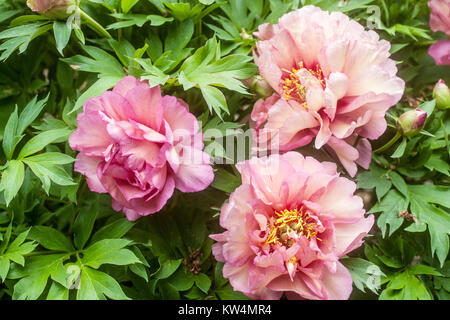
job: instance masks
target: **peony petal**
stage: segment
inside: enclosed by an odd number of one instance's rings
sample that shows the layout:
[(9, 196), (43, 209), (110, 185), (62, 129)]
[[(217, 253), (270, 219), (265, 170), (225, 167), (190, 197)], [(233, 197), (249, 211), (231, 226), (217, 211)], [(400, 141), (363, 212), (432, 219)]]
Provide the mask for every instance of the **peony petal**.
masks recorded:
[(362, 218), (360, 221), (346, 224), (335, 224), (335, 233), (336, 253), (339, 257), (344, 255), (353, 250), (361, 246), (363, 242), (362, 240), (366, 234), (370, 231), (373, 225), (374, 221), (374, 215), (370, 215), (366, 218)]
[(74, 170), (86, 176), (86, 179), (89, 189), (94, 192), (103, 193), (107, 192), (100, 181), (97, 175), (97, 169), (99, 165), (102, 161), (102, 159), (89, 157), (82, 153), (79, 153), (76, 158), (76, 161), (74, 166)]
[(353, 283), (352, 278), (348, 270), (338, 261), (336, 273), (331, 273), (325, 268), (323, 269), (322, 282), (327, 295), (327, 300), (346, 300), (349, 298), (352, 291), (352, 285)]
[(156, 131), (159, 131), (162, 123), (163, 113), (161, 90), (159, 86), (150, 88), (148, 84), (143, 83), (133, 88), (128, 91), (125, 97), (134, 110), (135, 116), (130, 118)]

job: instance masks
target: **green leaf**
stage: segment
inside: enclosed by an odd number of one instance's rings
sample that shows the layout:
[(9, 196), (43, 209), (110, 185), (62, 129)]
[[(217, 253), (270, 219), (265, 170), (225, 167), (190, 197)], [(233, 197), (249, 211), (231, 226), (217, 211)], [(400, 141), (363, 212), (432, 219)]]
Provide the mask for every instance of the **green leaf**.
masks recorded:
[(0, 190), (4, 190), (4, 196), (7, 207), (16, 195), (20, 189), (24, 181), (25, 171), (23, 162), (16, 160), (12, 160), (8, 162), (8, 167), (2, 173), (2, 179), (0, 185)]
[(122, 10), (125, 14), (129, 12), (132, 8), (135, 5), (140, 1), (138, 0), (121, 0), (121, 6)]
[(382, 213), (377, 220), (377, 224), (380, 228), (382, 232), (383, 237), (387, 236), (386, 235), (387, 225), (390, 225), (389, 232), (389, 236), (393, 234), (403, 223), (403, 218), (399, 217), (399, 213), (405, 210), (407, 210), (409, 202), (408, 199), (403, 196), (395, 190), (390, 190), (387, 195), (370, 210), (369, 213), (373, 213), (382, 212)]
[(377, 165), (372, 163), (370, 170), (360, 173), (357, 178), (358, 184), (358, 188), (366, 189), (370, 189), (375, 188), (377, 197), (379, 200), (389, 191), (392, 186), (392, 182), (388, 179), (387, 170), (383, 169)]
[(130, 300), (125, 294), (117, 281), (112, 277), (105, 273), (87, 267), (83, 267), (80, 280), (80, 289), (78, 290), (77, 297), (78, 300), (104, 300), (106, 296), (112, 299), (117, 300)]
[(136, 223), (131, 222), (124, 218), (121, 218), (99, 229), (93, 236), (90, 243), (94, 243), (106, 239), (114, 239), (123, 237)]
[(205, 46), (200, 48), (189, 58), (184, 62), (180, 69), (179, 81), (183, 86), (184, 90), (188, 90), (195, 86), (199, 87), (210, 109), (216, 111), (220, 116), (220, 110), (228, 112), (228, 107), (223, 93), (215, 87), (222, 87), (244, 94), (248, 93), (244, 85), (241, 80), (251, 78), (256, 72), (256, 67), (250, 63), (251, 58), (243, 55), (232, 55), (222, 58), (220, 56), (220, 51), (216, 39), (214, 38), (208, 40)]
[(65, 170), (59, 167), (51, 165), (47, 163), (38, 163), (24, 159), (24, 161), (30, 168), (36, 176), (40, 179), (43, 184), (45, 190), (48, 194), (50, 187), (50, 180), (57, 184), (63, 186), (72, 186), (77, 184), (73, 182), (71, 177), (69, 176)]
[(41, 100), (37, 101), (37, 96), (34, 97), (27, 105), (21, 113), (18, 120), (17, 133), (19, 135), (21, 135), (25, 130), (38, 116), (41, 112), (45, 106), (47, 102), (50, 95), (50, 93), (47, 97)]
[(44, 148), (49, 144), (57, 140), (62, 139), (66, 139), (73, 131), (66, 129), (55, 129), (53, 130), (45, 131), (32, 138), (26, 143), (22, 149), (19, 154), (18, 159), (22, 159), (28, 156), (40, 151)]
[(0, 256), (0, 278), (1, 282), (4, 282), (7, 276), (10, 266), (10, 261), (4, 257), (2, 256)]
[(395, 172), (391, 171), (388, 174), (395, 188), (399, 191), (407, 198), (408, 198), (408, 188), (402, 176)]
[(129, 267), (131, 271), (148, 282), (148, 275), (145, 266), (141, 264), (132, 264), (134, 265), (130, 265)]
[(207, 275), (203, 273), (199, 273), (199, 274), (195, 276), (195, 283), (198, 288), (202, 291), (207, 294), (211, 286), (211, 280)]
[(241, 292), (237, 291), (234, 291), (232, 287), (229, 285), (224, 288), (217, 290), (215, 290), (215, 292), (221, 300), (251, 300)]
[(181, 291), (186, 291), (190, 289), (191, 289), (194, 284), (194, 277), (193, 273), (188, 270), (188, 268), (184, 267), (179, 267), (176, 272), (170, 276), (167, 280), (176, 290)]
[(18, 121), (18, 110), (16, 105), (14, 112), (10, 116), (7, 123), (4, 131), (4, 135), (2, 144), (3, 150), (7, 159), (11, 159), (16, 146), (19, 141), (20, 141), (21, 137), (18, 137), (17, 133)]
[(54, 275), (59, 272), (60, 269), (64, 269), (61, 262), (68, 257), (67, 254), (52, 254), (50, 255), (35, 256), (27, 259), (27, 262), (24, 268), (12, 269), (10, 271), (9, 277), (12, 279), (22, 278), (15, 284), (14, 288), (13, 299), (18, 300), (28, 299), (31, 300), (36, 300), (41, 295), (45, 288), (49, 277)]
[(385, 274), (381, 271), (379, 267), (371, 262), (360, 258), (346, 258), (341, 260), (341, 261), (350, 272), (354, 283), (357, 288), (363, 292), (365, 292), (365, 288), (370, 289), (373, 293), (377, 294), (380, 287), (382, 277), (385, 277)]
[(107, 239), (96, 242), (83, 251), (82, 264), (92, 267), (96, 269), (104, 264), (125, 265), (132, 265), (130, 264), (140, 263), (140, 261), (132, 251), (128, 249), (123, 248), (127, 246), (132, 242), (124, 239)]
[(98, 211), (98, 202), (95, 202), (95, 204), (81, 208), (74, 223), (74, 243), (77, 249), (83, 249), (90, 236), (94, 226), (95, 221), (97, 217)]
[(450, 208), (450, 186), (428, 185), (408, 185), (408, 190), (412, 198), (413, 197), (418, 197), (422, 199), (427, 202), (436, 204), (444, 206)]
[(49, 300), (68, 300), (69, 296), (69, 290), (60, 284), (56, 282), (53, 282), (50, 288), (46, 299)]
[(225, 192), (229, 194), (235, 190), (235, 189), (241, 185), (241, 179), (228, 171), (221, 168), (218, 168), (214, 173), (214, 180), (211, 185), (213, 187), (217, 189)]
[(442, 266), (443, 265), (447, 257), (449, 249), (450, 219), (450, 215), (443, 210), (427, 202), (426, 197), (425, 198), (420, 195), (410, 196), (411, 202), (411, 212), (415, 214), (420, 221), (423, 221), (427, 224), (431, 239), (431, 254), (437, 253), (436, 254)]
[(96, 73), (100, 73), (100, 77), (106, 77), (123, 78), (125, 75), (122, 65), (112, 56), (105, 51), (99, 48), (91, 46), (83, 46), (83, 49), (92, 57), (77, 55), (73, 57), (60, 59), (70, 65), (74, 65), (78, 67), (80, 71), (83, 71)]
[(43, 22), (40, 22), (13, 27), (0, 32), (0, 39), (8, 39), (4, 43), (0, 45), (0, 52), (3, 51), (2, 55), (0, 56), (0, 60), (6, 60), (14, 51), (19, 50), (19, 53), (23, 53), (27, 49), (30, 42), (37, 37), (45, 33), (49, 30), (52, 29), (52, 25), (47, 23), (47, 21)]
[(389, 277), (389, 282), (385, 290), (380, 294), (380, 300), (432, 300), (432, 296), (427, 290), (425, 286), (422, 281), (417, 278), (408, 268), (403, 272), (397, 273)]
[(405, 137), (397, 148), (395, 152), (391, 155), (391, 158), (401, 158), (403, 155), (405, 151), (407, 144), (407, 140)]
[(425, 102), (419, 106), (419, 110), (420, 109), (423, 111), (427, 112), (427, 118), (431, 118), (430, 117), (433, 113), (435, 109), (436, 105), (436, 100), (433, 100)]
[(70, 39), (72, 28), (68, 27), (67, 23), (64, 21), (55, 21), (53, 25), (54, 37), (55, 37), (56, 47), (58, 51), (62, 56), (63, 54), (63, 50), (67, 45)]
[(40, 154), (28, 157), (24, 159), (23, 160), (27, 162), (32, 162), (44, 165), (61, 165), (73, 163), (75, 159), (66, 154), (55, 152), (48, 152), (46, 153)]
[(57, 230), (53, 228), (45, 226), (33, 226), (29, 234), (28, 238), (36, 241), (40, 244), (45, 248), (49, 250), (69, 252), (73, 252), (74, 249), (70, 241), (66, 238), (64, 234)]
[(152, 275), (153, 276), (157, 279), (165, 279), (169, 277), (178, 269), (182, 262), (182, 259), (173, 260), (171, 259), (162, 259), (160, 256), (159, 259), (160, 266), (159, 270)]

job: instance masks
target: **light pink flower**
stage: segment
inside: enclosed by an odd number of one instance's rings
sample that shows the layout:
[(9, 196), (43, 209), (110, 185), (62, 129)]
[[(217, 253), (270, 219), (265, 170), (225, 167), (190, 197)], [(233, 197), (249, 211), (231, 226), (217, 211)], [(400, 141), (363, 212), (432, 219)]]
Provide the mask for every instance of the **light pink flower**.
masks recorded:
[[(328, 13), (314, 6), (306, 6), (301, 9), (284, 15), (276, 25), (268, 24), (261, 25), (256, 35), (263, 40), (258, 42), (255, 61), (263, 78), (276, 90), (276, 97), (264, 103), (267, 122), (263, 124), (257, 123), (256, 129), (264, 131), (263, 137), (278, 135), (281, 150), (288, 150), (308, 144), (315, 136), (315, 147), (320, 148), (325, 145), (351, 148), (355, 154), (359, 154), (357, 148), (349, 144), (349, 139), (354, 140), (354, 135), (369, 139), (377, 139), (387, 128), (385, 117), (386, 111), (401, 99), (404, 89), (404, 81), (396, 76), (397, 69), (394, 61), (389, 58), (390, 43), (380, 39), (375, 31), (365, 31), (361, 25), (339, 12)], [(351, 161), (345, 166), (351, 175), (356, 174), (357, 168), (355, 162)], [(332, 138), (340, 140), (340, 143), (328, 144)], [(264, 118), (257, 107), (259, 120)], [(335, 153), (342, 153), (344, 149), (337, 149)]]
[[(431, 30), (435, 32), (441, 31), (447, 34), (447, 36), (450, 36), (450, 0), (432, 0), (428, 2), (428, 6), (431, 8), (430, 23)], [(428, 52), (430, 56), (432, 56), (435, 61), (437, 65), (450, 65), (450, 40), (442, 40), (437, 42), (430, 47)]]
[(338, 175), (334, 163), (318, 161), (310, 157), (305, 158), (298, 152), (289, 152), (282, 155), (274, 155), (263, 158), (255, 158), (238, 164), (237, 167), (242, 176), (242, 185), (231, 194), (229, 201), (221, 208), (220, 225), (227, 231), (210, 236), (217, 241), (212, 248), (216, 260), (224, 262), (223, 275), (228, 279), (235, 290), (240, 291), (253, 299), (279, 299), (285, 291), (287, 298), (298, 299), (348, 299), (352, 289), (352, 279), (350, 273), (339, 261), (340, 257), (362, 245), (364, 236), (370, 231), (374, 221), (373, 214), (365, 218), (362, 199), (354, 194), (356, 187), (355, 183)]
[(441, 31), (445, 33), (450, 36), (450, 0), (431, 0), (427, 3), (431, 10), (430, 21), (430, 26), (432, 31), (436, 32)]
[(209, 164), (209, 156), (203, 152), (203, 142), (196, 117), (188, 111), (188, 107), (183, 101), (172, 96), (161, 96), (160, 86), (150, 88), (148, 84), (128, 75), (116, 84), (114, 90), (105, 92), (99, 97), (88, 99), (84, 105), (84, 110), (77, 118), (78, 128), (68, 140), (72, 149), (80, 151), (75, 164), (75, 170), (85, 175), (90, 189), (100, 193), (109, 193), (113, 199), (113, 209), (124, 212), (129, 220), (134, 220), (161, 210), (176, 188), (183, 192), (198, 192), (208, 187), (214, 177), (212, 168)]

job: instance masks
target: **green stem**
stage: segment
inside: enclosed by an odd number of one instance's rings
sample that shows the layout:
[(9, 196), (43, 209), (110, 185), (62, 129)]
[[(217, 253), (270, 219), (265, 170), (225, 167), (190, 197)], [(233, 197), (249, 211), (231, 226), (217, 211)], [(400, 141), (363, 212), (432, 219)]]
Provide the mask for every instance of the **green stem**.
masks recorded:
[(375, 150), (374, 153), (380, 153), (385, 151), (389, 149), (393, 144), (399, 140), (402, 135), (398, 132), (397, 132), (395, 136), (388, 142), (383, 146)]
[(110, 39), (112, 36), (96, 21), (92, 18), (86, 13), (83, 10), (79, 9), (80, 15), (80, 16), (88, 25), (88, 26), (100, 35)]

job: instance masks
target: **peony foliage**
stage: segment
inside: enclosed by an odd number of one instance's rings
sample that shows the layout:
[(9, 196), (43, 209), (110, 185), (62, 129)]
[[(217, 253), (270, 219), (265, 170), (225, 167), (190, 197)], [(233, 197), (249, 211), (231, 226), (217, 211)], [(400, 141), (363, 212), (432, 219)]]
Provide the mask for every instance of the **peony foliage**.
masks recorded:
[(319, 299), (450, 300), (450, 88), (450, 2), (446, 0), (395, 1), (373, 0), (4, 0), (0, 2), (0, 290), (1, 300), (104, 300), (181, 299), (192, 300), (289, 299)]

